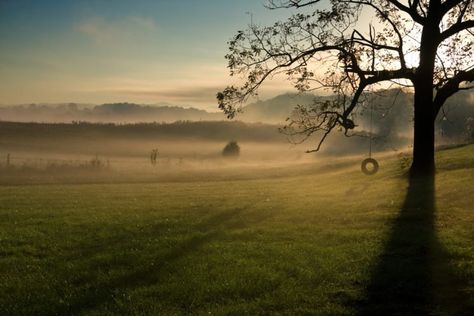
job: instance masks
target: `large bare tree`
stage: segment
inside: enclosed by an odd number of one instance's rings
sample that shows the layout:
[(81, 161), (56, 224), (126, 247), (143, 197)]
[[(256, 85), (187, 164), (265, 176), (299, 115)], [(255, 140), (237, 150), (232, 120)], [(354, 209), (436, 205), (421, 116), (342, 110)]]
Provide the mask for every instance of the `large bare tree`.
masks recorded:
[(286, 127), (288, 132), (308, 137), (314, 134), (319, 135), (319, 141), (314, 151), (318, 150), (328, 134), (336, 128), (350, 135), (356, 125), (354, 121), (356, 109), (363, 104), (368, 90), (385, 88), (392, 84), (408, 87), (414, 91), (414, 129), (413, 160), (410, 173), (414, 177), (433, 174), (435, 170), (434, 156), (435, 130), (435, 119), (448, 98), (460, 90), (471, 88), (474, 80), (474, 0), (410, 0), (406, 1), (388, 0), (269, 0), (266, 6), (270, 9), (291, 9), (296, 12), (288, 19), (267, 27), (251, 24), (246, 31), (239, 31), (229, 43), (229, 52), (226, 56), (231, 75), (242, 75), (245, 81), (239, 86), (230, 86), (217, 94), (219, 106), (230, 118), (240, 111), (244, 102), (250, 97), (256, 95), (260, 86), (276, 74), (285, 74), (299, 91), (310, 91), (321, 88), (331, 90), (335, 97), (306, 107), (298, 107)]

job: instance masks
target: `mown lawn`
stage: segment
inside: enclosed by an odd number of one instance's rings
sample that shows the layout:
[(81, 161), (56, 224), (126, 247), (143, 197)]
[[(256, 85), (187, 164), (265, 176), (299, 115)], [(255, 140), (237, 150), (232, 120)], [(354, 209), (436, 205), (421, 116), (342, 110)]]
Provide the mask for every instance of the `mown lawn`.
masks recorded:
[(438, 172), (434, 191), (408, 185), (396, 158), (381, 160), (381, 172), (372, 177), (362, 176), (357, 165), (333, 169), (323, 173), (316, 166), (313, 172), (306, 168), (284, 177), (260, 177), (256, 172), (254, 179), (234, 180), (117, 184), (26, 185), (0, 186), (0, 315), (117, 315), (387, 315), (469, 315), (474, 309), (474, 146), (438, 152)]

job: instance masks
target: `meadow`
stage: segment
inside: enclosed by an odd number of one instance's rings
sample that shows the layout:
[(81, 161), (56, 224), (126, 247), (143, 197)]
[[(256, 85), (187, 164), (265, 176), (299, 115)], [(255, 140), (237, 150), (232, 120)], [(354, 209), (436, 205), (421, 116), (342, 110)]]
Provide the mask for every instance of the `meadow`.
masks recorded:
[(393, 155), (380, 159), (381, 171), (372, 177), (361, 174), (358, 160), (348, 159), (261, 166), (237, 165), (215, 171), (174, 172), (173, 176), (127, 180), (123, 177), (116, 181), (96, 181), (100, 175), (85, 181), (39, 181), (11, 184), (4, 181), (0, 187), (0, 315), (373, 315), (467, 315), (474, 310), (474, 159), (474, 145), (437, 152), (438, 172), (434, 183), (407, 183), (403, 160)]

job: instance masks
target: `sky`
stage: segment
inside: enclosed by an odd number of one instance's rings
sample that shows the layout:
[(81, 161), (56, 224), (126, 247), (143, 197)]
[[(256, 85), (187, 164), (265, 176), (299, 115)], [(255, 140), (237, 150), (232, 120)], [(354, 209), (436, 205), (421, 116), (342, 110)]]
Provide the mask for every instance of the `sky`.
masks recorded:
[[(194, 106), (208, 110), (216, 110), (215, 93), (231, 82), (226, 65), (227, 42), (238, 30), (246, 28), (252, 19), (265, 26), (291, 14), (286, 10), (271, 11), (263, 7), (264, 0), (30, 0), (0, 0), (0, 79), (0, 104), (51, 103), (73, 102), (94, 104), (114, 102), (130, 102), (152, 104), (165, 102), (180, 105)], [(265, 85), (262, 97), (274, 95), (290, 89), (279, 81)]]

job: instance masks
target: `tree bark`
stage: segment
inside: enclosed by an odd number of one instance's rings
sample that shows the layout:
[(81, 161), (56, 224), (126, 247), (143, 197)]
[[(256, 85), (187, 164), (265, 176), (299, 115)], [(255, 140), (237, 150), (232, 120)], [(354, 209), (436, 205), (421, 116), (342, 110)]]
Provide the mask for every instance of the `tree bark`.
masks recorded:
[(421, 91), (415, 91), (414, 109), (414, 131), (413, 154), (413, 161), (410, 170), (410, 175), (412, 178), (431, 177), (435, 174), (435, 123), (432, 104), (431, 93), (425, 94)]
[(439, 40), (440, 31), (439, 27), (440, 19), (440, 12), (441, 0), (433, 0), (429, 2), (429, 8), (427, 16), (421, 36), (420, 47), (420, 63), (415, 75), (414, 84), (414, 131), (413, 154), (413, 161), (410, 170), (410, 174), (411, 178), (430, 177), (434, 176), (435, 170), (435, 121), (433, 81), (435, 63)]

